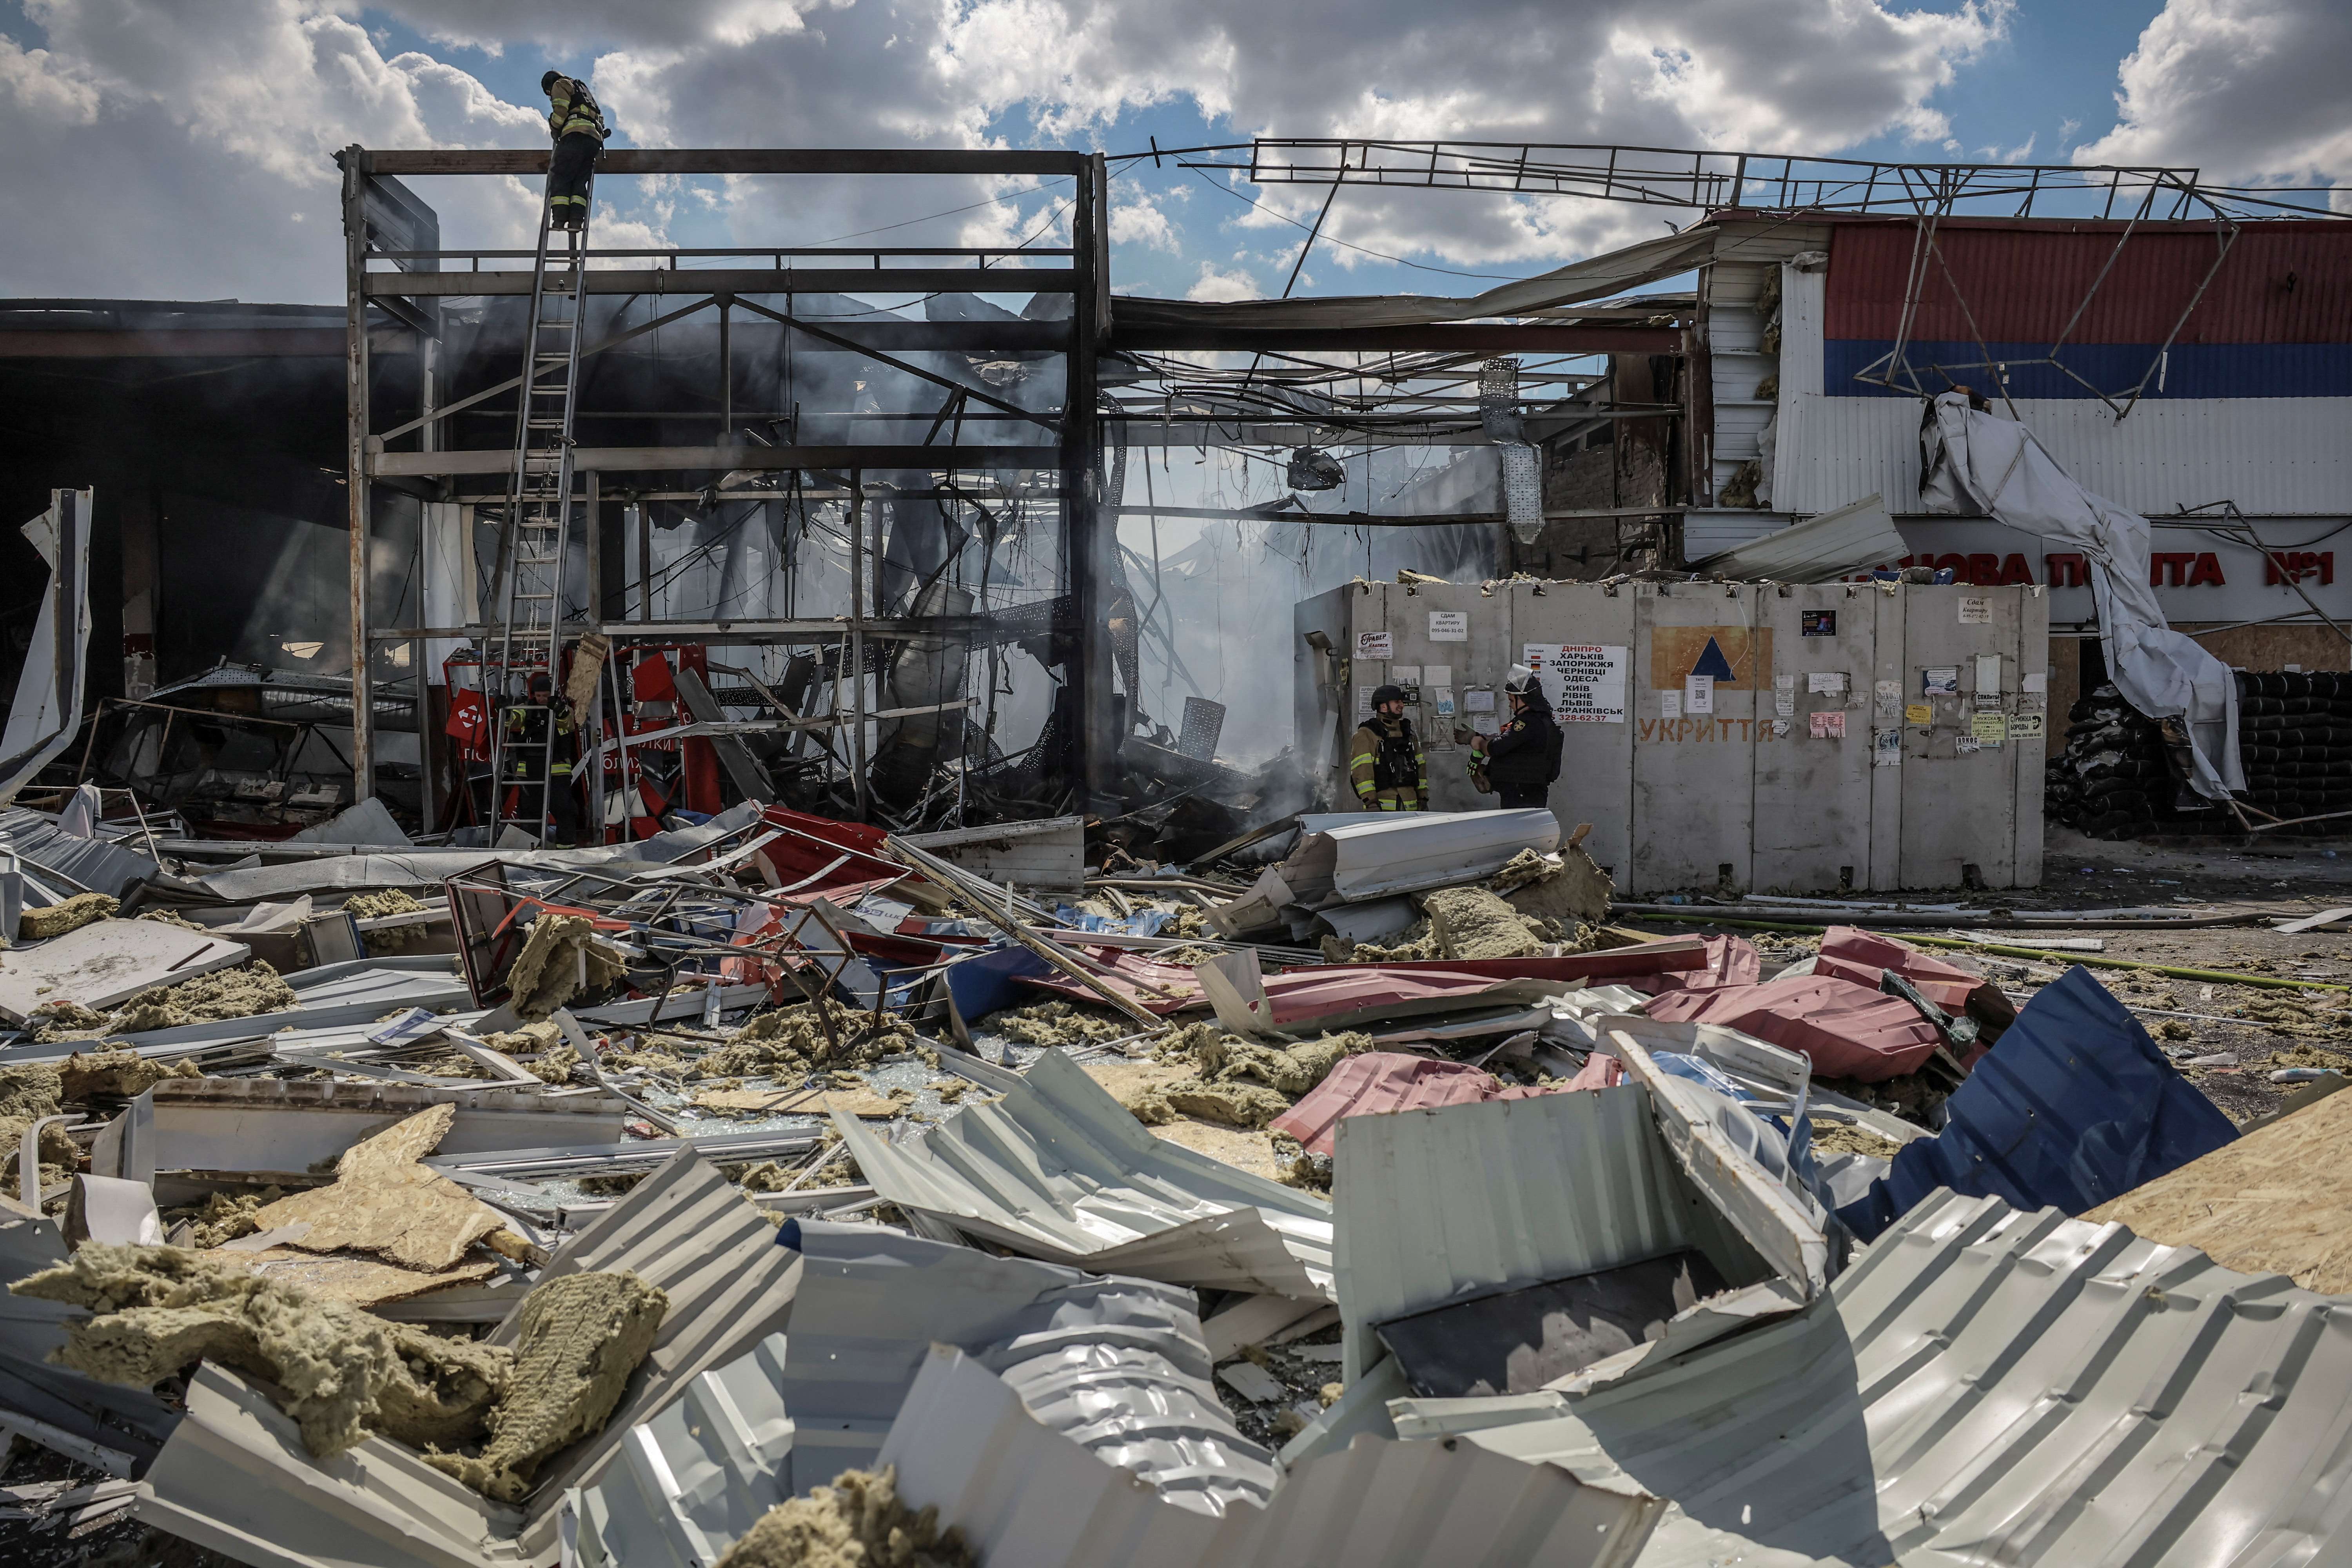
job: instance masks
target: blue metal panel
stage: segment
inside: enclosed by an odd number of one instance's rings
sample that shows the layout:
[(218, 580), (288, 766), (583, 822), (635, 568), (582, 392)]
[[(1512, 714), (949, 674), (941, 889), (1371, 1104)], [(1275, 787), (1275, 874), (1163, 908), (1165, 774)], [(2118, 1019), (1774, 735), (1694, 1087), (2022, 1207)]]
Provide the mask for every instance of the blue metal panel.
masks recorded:
[[(2056, 356), (2068, 370), (2113, 396), (2124, 396), (2146, 376), (2145, 398), (2188, 399), (2352, 396), (2352, 344), (2320, 343), (2173, 344), (2158, 374), (2151, 374), (2160, 344), (2078, 343), (2066, 344)], [(2050, 357), (2050, 342), (1916, 341), (1906, 343), (1904, 360), (1921, 389), (1937, 394), (1960, 383), (1990, 396), (1995, 393), (1990, 371), (1972, 367), (1990, 358), (2007, 364), (2009, 395), (2020, 399), (2090, 398), (2093, 392), (2058, 367), (2042, 362)], [(1892, 340), (1827, 339), (1824, 343), (1823, 392), (1832, 396), (1911, 396), (1909, 390), (1898, 391), (1854, 377), (1894, 350)]]
[(1907, 1143), (1862, 1200), (1840, 1211), (1840, 1217), (1864, 1240), (1874, 1238), (1939, 1186), (1967, 1196), (1995, 1195), (2027, 1211), (2052, 1205), (2076, 1215), (2234, 1141), (2237, 1133), (2226, 1117), (2175, 1070), (2132, 1015), (2079, 964), (2035, 996), (1946, 1106), (1948, 1121), (1939, 1136)]
[(1053, 974), (1051, 966), (1025, 948), (1010, 945), (990, 950), (953, 962), (943, 970), (959, 1013), (968, 1021), (975, 1021), (991, 1013), (1037, 998), (1013, 983), (1018, 976)]

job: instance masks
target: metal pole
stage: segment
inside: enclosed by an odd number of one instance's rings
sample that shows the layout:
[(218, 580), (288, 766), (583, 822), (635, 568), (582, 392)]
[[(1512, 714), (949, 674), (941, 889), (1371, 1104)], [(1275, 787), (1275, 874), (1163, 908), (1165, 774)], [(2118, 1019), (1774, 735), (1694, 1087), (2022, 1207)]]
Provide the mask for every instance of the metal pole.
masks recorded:
[(368, 246), (364, 211), (364, 151), (355, 143), (342, 153), (347, 308), (346, 422), (346, 476), (349, 540), (349, 614), (352, 657), (353, 804), (374, 795), (374, 760), (368, 578), (370, 503), (366, 466), (366, 444), (369, 423), (369, 363), (364, 280)]
[(731, 446), (732, 424), (731, 372), (731, 300), (722, 300), (719, 306), (719, 395), (721, 413), (721, 446)]
[(645, 504), (641, 501), (629, 508), (629, 513), (635, 523), (639, 589), (637, 620), (649, 624), (653, 619), (653, 598), (654, 585), (650, 534), (651, 523)]
[(600, 475), (592, 469), (584, 475), (585, 560), (587, 586), (583, 622), (588, 629), (599, 628), (603, 619)]
[(1060, 457), (1070, 590), (1076, 609), (1077, 652), (1064, 674), (1072, 686), (1077, 733), (1070, 738), (1081, 811), (1112, 796), (1117, 750), (1110, 677), (1112, 651), (1102, 592), (1106, 513), (1100, 504), (1097, 353), (1104, 319), (1099, 294), (1105, 232), (1102, 205), (1108, 183), (1102, 156), (1097, 153), (1080, 166), (1072, 234), (1076, 289)]
[(852, 468), (848, 513), (851, 594), (851, 686), (854, 736), (851, 751), (855, 771), (854, 790), (860, 821), (870, 818), (871, 805), (867, 773), (866, 699), (866, 690), (864, 553), (864, 496), (862, 469)]

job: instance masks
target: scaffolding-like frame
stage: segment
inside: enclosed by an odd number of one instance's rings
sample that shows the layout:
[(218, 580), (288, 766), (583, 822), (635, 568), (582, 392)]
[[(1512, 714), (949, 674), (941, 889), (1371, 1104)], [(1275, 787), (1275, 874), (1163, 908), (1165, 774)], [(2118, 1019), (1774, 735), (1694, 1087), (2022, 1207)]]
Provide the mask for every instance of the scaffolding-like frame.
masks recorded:
[[(586, 292), (682, 298), (680, 307), (583, 350), (584, 355), (706, 310), (720, 313), (721, 385), (731, 385), (725, 322), (737, 308), (832, 351), (850, 353), (947, 387), (950, 405), (1005, 408), (1051, 438), (1024, 446), (959, 444), (961, 419), (937, 418), (923, 444), (578, 447), (573, 458), (589, 519), (585, 540), (591, 591), (584, 618), (562, 621), (563, 638), (596, 631), (613, 638), (855, 646), (854, 723), (863, 732), (866, 637), (953, 635), (975, 617), (873, 616), (861, 597), (845, 618), (719, 622), (606, 617), (608, 583), (618, 585), (622, 604), (650, 602), (625, 557), (615, 578), (600, 545), (600, 489), (608, 476), (663, 472), (713, 476), (756, 468), (812, 478), (849, 503), (855, 540), (866, 470), (929, 470), (940, 494), (954, 495), (961, 472), (1052, 469), (1062, 507), (1061, 559), (1078, 641), (1062, 673), (1075, 698), (1066, 764), (1084, 803), (1111, 791), (1117, 742), (1100, 568), (1113, 514), (1103, 505), (1097, 363), (1108, 320), (1107, 177), (1102, 155), (1063, 151), (607, 149), (596, 164), (600, 184), (617, 176), (761, 175), (1066, 177), (1075, 182), (1069, 247), (749, 247), (701, 251), (593, 250)], [(373, 488), (382, 482), (435, 500), (503, 500), (504, 490), (467, 493), (466, 479), (503, 481), (514, 464), (511, 440), (483, 448), (450, 446), (450, 416), (519, 388), (520, 376), (443, 405), (436, 364), (443, 300), (530, 294), (530, 251), (443, 246), (436, 212), (402, 182), (404, 176), (545, 176), (548, 150), (371, 150), (354, 144), (340, 153), (346, 257), (347, 456), (355, 800), (375, 793), (371, 652), (381, 644), (408, 642), (422, 699), (424, 639), (483, 637), (488, 626), (374, 626), (367, 585)], [(1073, 308), (1063, 320), (998, 322), (904, 321), (819, 326), (792, 314), (795, 293), (1067, 292)], [(1067, 372), (1061, 416), (1041, 416), (895, 358), (894, 350), (1060, 350)], [(379, 430), (372, 408), (371, 327), (404, 329), (417, 357), (419, 416)], [(685, 257), (736, 258), (745, 266), (679, 268)], [(866, 563), (853, 553), (852, 584), (862, 583)], [(781, 311), (757, 297), (783, 297)]]

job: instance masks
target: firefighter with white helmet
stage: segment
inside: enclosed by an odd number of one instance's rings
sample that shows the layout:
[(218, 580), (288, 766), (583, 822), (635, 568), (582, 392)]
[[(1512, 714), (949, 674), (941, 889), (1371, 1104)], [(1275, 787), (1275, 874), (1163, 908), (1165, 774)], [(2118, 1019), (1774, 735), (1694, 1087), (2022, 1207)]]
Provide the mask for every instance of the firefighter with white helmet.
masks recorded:
[(1563, 737), (1536, 672), (1527, 665), (1511, 665), (1504, 688), (1512, 713), (1496, 736), (1473, 735), (1470, 766), (1474, 774), (1483, 773), (1505, 809), (1545, 806), (1549, 788), (1560, 774)]

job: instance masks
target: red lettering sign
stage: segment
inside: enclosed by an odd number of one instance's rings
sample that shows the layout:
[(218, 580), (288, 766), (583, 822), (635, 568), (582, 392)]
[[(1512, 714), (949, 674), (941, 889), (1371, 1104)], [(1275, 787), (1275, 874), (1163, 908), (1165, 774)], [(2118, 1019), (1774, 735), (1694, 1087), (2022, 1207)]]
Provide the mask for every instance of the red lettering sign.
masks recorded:
[[(2265, 585), (2280, 585), (2289, 582), (2300, 582), (2315, 574), (2321, 585), (2332, 585), (2333, 576), (2333, 551), (2318, 552), (2271, 552), (2266, 554)], [(2282, 573), (2282, 561), (2285, 569)]]

